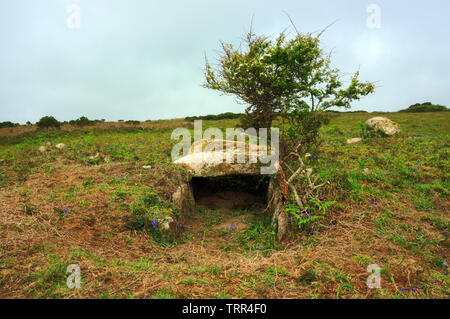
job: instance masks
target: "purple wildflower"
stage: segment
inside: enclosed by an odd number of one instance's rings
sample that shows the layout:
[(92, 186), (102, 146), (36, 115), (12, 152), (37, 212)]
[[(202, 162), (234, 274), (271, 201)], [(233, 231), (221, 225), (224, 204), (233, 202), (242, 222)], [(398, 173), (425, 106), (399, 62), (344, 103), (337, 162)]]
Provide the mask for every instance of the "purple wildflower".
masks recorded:
[(152, 223), (153, 228), (155, 229), (156, 227), (157, 220), (154, 220)]

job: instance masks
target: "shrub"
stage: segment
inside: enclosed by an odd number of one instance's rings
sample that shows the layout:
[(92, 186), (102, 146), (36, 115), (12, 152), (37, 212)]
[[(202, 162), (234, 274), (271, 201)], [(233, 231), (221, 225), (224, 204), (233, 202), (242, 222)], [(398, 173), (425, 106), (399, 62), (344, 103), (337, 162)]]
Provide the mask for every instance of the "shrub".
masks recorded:
[(51, 127), (60, 128), (61, 124), (61, 123), (52, 116), (44, 116), (36, 123), (39, 128), (47, 128)]
[(235, 119), (239, 118), (244, 114), (240, 113), (237, 113), (227, 112), (225, 113), (221, 113), (217, 115), (194, 116), (184, 118), (188, 121), (201, 120), (214, 120), (231, 119)]
[(128, 120), (124, 122), (126, 123), (136, 125), (140, 124), (140, 121), (134, 120)]
[(97, 120), (89, 120), (87, 117), (83, 116), (79, 118), (78, 119), (69, 121), (69, 124), (79, 126), (84, 126), (96, 124), (99, 121)]
[(413, 113), (426, 112), (445, 112), (449, 110), (446, 106), (435, 104), (430, 103), (432, 102), (426, 102), (424, 103), (417, 103), (408, 107), (408, 109), (401, 110), (398, 112), (409, 112)]
[(9, 121), (4, 121), (6, 122), (0, 122), (0, 128), (13, 127), (18, 126), (21, 124), (15, 123), (13, 123)]

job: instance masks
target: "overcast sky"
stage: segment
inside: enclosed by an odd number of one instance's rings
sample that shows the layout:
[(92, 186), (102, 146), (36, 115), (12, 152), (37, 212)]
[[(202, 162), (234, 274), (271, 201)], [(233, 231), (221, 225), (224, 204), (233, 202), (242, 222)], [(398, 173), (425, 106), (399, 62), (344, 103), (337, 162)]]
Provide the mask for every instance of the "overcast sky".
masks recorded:
[[(246, 106), (237, 103), (234, 98), (203, 88), (204, 53), (212, 62), (217, 55), (220, 40), (237, 44), (249, 28), (252, 15), (254, 32), (275, 36), (291, 24), (283, 11), (287, 11), (301, 32), (318, 31), (338, 19), (321, 38), (324, 51), (333, 50), (333, 65), (350, 74), (360, 68), (361, 80), (376, 81), (377, 87), (375, 93), (355, 103), (353, 109), (395, 111), (415, 103), (428, 101), (450, 106), (450, 24), (448, 18), (450, 11), (450, 0), (413, 1), (315, 0), (244, 0), (0, 0), (0, 121), (35, 122), (44, 115), (52, 115), (61, 121), (74, 119), (84, 115), (92, 119), (123, 120), (161, 119), (226, 112), (242, 112)], [(76, 10), (69, 12), (67, 7), (74, 3), (80, 7), (80, 26), (76, 24)], [(368, 12), (369, 4), (378, 4), (380, 20), (376, 19), (377, 10)]]

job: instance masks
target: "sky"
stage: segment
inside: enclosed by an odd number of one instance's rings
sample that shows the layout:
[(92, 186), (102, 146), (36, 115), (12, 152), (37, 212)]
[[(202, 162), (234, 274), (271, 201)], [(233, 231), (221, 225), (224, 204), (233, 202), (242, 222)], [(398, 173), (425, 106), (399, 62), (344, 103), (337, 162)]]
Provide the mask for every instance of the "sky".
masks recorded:
[(124, 120), (151, 120), (230, 112), (243, 112), (246, 107), (234, 98), (202, 87), (205, 53), (212, 64), (217, 57), (221, 41), (238, 45), (250, 26), (253, 16), (253, 29), (255, 33), (275, 37), (285, 29), (291, 34), (295, 32), (286, 14), (289, 15), (300, 32), (316, 32), (335, 22), (321, 37), (321, 45), (325, 52), (333, 51), (332, 64), (348, 76), (360, 69), (360, 80), (376, 82), (376, 92), (353, 103), (352, 110), (381, 111), (398, 111), (418, 102), (430, 102), (450, 106), (450, 24), (448, 20), (450, 0), (415, 1), (349, 0), (245, 0), (0, 0), (0, 120), (21, 123), (38, 121), (42, 116), (51, 115), (61, 121), (75, 119), (86, 115), (89, 119)]

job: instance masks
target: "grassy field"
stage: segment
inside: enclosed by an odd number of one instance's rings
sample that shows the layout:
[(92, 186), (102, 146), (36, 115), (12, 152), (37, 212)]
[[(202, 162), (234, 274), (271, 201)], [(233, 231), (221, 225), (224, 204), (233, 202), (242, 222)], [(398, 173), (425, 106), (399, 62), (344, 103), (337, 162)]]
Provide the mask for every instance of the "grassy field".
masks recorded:
[[(167, 200), (173, 181), (168, 177), (175, 169), (170, 160), (172, 129), (182, 126), (192, 128), (192, 123), (181, 120), (148, 122), (137, 125), (110, 123), (79, 129), (65, 125), (60, 131), (37, 132), (33, 126), (0, 129), (0, 297), (7, 298), (351, 298), (448, 298), (450, 278), (445, 258), (449, 251), (449, 148), (450, 113), (391, 113), (383, 115), (401, 124), (402, 132), (394, 137), (369, 139), (348, 146), (345, 139), (359, 136), (358, 123), (376, 115), (360, 113), (335, 115), (321, 131), (323, 142), (307, 161), (320, 176), (331, 182), (322, 191), (322, 197), (337, 202), (327, 210), (325, 218), (318, 221), (313, 233), (292, 235), (289, 243), (277, 244), (268, 213), (247, 211), (221, 212), (198, 208), (188, 217), (181, 237), (171, 242), (158, 237), (153, 229), (124, 228), (126, 221), (145, 200), (147, 194), (156, 194), (162, 209), (171, 209)], [(81, 269), (81, 289), (69, 289), (66, 285), (68, 264), (79, 264)], [(369, 289), (366, 284), (368, 264), (378, 264), (381, 268), (381, 289)], [(234, 127), (236, 120), (204, 121), (204, 127)], [(43, 155), (38, 149), (48, 141), (53, 143)], [(53, 146), (58, 143), (67, 144), (61, 151)], [(152, 169), (143, 169), (142, 165), (151, 165)]]

